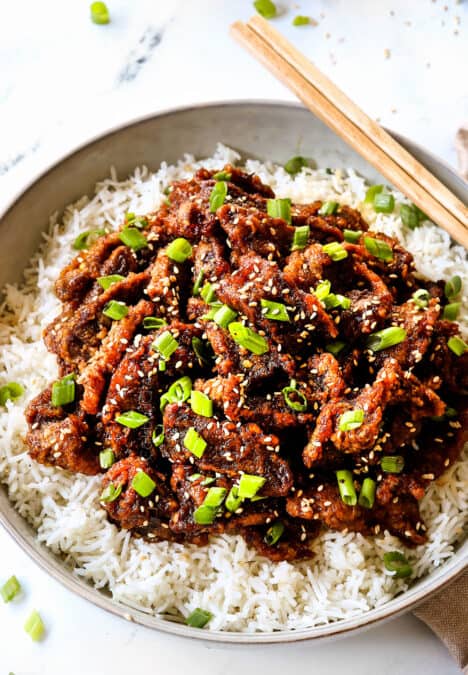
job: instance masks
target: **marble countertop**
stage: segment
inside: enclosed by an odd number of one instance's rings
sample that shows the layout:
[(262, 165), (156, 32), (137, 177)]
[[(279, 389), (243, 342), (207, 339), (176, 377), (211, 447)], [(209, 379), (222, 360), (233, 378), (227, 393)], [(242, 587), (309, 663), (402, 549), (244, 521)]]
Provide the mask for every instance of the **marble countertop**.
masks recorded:
[[(107, 26), (96, 26), (88, 19), (88, 0), (24, 0), (20, 3), (4, 1), (0, 5), (0, 207), (40, 168), (85, 139), (131, 117), (174, 106), (214, 100), (250, 98), (293, 99), (292, 95), (228, 37), (228, 27), (233, 20), (251, 16), (251, 0), (107, 0), (113, 21)], [(135, 670), (146, 672), (228, 675), (247, 669), (274, 674), (306, 668), (319, 675), (345, 672), (386, 675), (451, 675), (458, 672), (443, 646), (412, 615), (400, 618), (355, 637), (321, 645), (307, 644), (255, 649), (222, 648), (171, 638), (128, 624), (85, 603), (48, 578), (0, 530), (0, 579), (16, 573), (27, 587), (26, 597), (14, 606), (0, 605), (0, 673), (55, 675), (61, 674), (120, 675)], [(385, 125), (411, 137), (455, 166), (454, 134), (468, 117), (468, 89), (465, 71), (468, 55), (468, 2), (448, 0), (280, 0), (282, 14), (274, 24), (371, 115)], [(48, 628), (47, 640), (37, 646), (22, 631), (23, 616), (34, 605), (43, 612)], [(297, 13), (310, 15), (318, 24), (295, 29), (290, 22)]]

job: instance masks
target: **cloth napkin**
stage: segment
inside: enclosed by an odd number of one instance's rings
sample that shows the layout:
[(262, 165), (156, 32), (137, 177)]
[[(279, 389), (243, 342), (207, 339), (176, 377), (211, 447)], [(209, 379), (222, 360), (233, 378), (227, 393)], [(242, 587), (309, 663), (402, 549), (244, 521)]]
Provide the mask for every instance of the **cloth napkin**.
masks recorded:
[[(468, 675), (468, 569), (452, 584), (419, 606), (414, 612), (417, 617), (429, 626), (432, 630), (444, 643), (462, 670), (464, 675)], [(458, 157), (459, 171), (462, 177), (468, 181), (468, 123), (457, 131), (455, 142)]]

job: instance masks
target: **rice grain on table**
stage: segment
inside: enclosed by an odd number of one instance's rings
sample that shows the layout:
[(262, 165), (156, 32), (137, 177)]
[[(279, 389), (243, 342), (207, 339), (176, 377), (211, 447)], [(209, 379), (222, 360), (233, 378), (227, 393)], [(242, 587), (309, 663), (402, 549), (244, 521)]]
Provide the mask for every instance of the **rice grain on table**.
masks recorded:
[[(148, 543), (111, 524), (99, 505), (100, 477), (87, 477), (40, 465), (29, 458), (23, 439), (27, 429), (23, 413), (27, 403), (58, 375), (55, 357), (47, 352), (40, 333), (61, 309), (52, 287), (62, 267), (76, 254), (71, 245), (79, 232), (104, 226), (119, 227), (127, 211), (143, 213), (153, 210), (165, 199), (164, 189), (170, 181), (189, 177), (199, 165), (217, 169), (241, 159), (234, 151), (219, 144), (214, 157), (197, 162), (189, 154), (172, 167), (165, 164), (155, 173), (138, 168), (129, 179), (120, 181), (115, 174), (98, 184), (94, 198), (84, 198), (66, 208), (62, 221), (53, 220), (43, 246), (26, 271), (23, 287), (7, 286), (0, 312), (0, 343), (2, 347), (0, 385), (13, 380), (25, 386), (25, 396), (0, 410), (0, 480), (7, 485), (9, 496), (19, 513), (37, 529), (38, 540), (60, 554), (76, 574), (99, 588), (108, 587), (115, 600), (148, 613), (185, 616), (198, 606), (213, 613), (210, 629), (251, 632), (306, 628), (358, 615), (383, 604), (408, 587), (407, 579), (393, 579), (381, 562), (385, 551), (400, 550), (406, 554), (413, 566), (416, 579), (427, 574), (450, 558), (461, 539), (468, 520), (468, 457), (467, 453), (430, 487), (420, 509), (428, 527), (428, 544), (407, 550), (398, 539), (385, 532), (372, 539), (355, 533), (324, 532), (313, 543), (314, 558), (306, 561), (272, 563), (248, 548), (242, 536), (214, 536), (209, 546), (201, 547), (166, 542)], [(432, 280), (460, 275), (468, 289), (468, 279), (464, 248), (451, 245), (449, 235), (429, 222), (412, 231), (403, 226), (397, 210), (391, 215), (376, 214), (363, 202), (367, 184), (353, 169), (332, 171), (305, 169), (293, 179), (281, 167), (248, 159), (246, 169), (256, 173), (282, 197), (291, 197), (294, 201), (335, 200), (359, 209), (374, 228), (397, 237), (413, 253), (418, 271)], [(468, 332), (466, 308), (460, 319), (463, 332)], [(407, 200), (394, 192), (397, 204)]]

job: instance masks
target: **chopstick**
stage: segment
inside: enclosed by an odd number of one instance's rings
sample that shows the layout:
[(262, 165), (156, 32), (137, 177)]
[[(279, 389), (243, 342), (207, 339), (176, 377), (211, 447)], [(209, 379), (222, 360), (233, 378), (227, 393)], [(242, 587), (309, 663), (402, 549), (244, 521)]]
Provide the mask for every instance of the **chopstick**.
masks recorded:
[(311, 111), (340, 136), (434, 221), (449, 233), (457, 241), (468, 248), (468, 209), (455, 195), (372, 120), (267, 22), (256, 16), (247, 23), (237, 22), (231, 27), (232, 34), (240, 42), (300, 98)]

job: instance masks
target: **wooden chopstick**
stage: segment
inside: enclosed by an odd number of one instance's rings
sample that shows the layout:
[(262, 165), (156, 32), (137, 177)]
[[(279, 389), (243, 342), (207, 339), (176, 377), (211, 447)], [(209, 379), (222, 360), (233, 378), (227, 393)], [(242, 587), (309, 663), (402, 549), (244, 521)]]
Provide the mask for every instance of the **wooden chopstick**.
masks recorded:
[(468, 248), (468, 210), (465, 205), (382, 129), (371, 120), (284, 38), (265, 21), (259, 17), (254, 17), (247, 25), (237, 21), (231, 28), (234, 37), (240, 42), (301, 99), (309, 109), (349, 144), (401, 191), (405, 194), (435, 222), (448, 231), (454, 239)]

